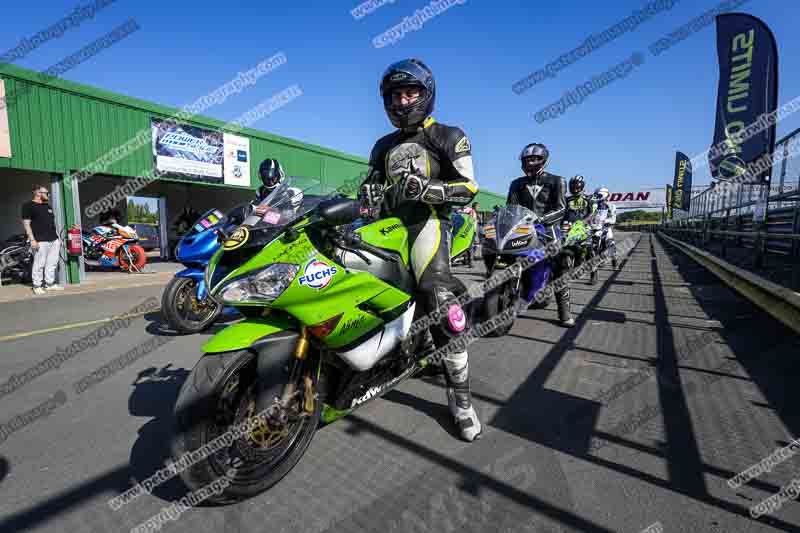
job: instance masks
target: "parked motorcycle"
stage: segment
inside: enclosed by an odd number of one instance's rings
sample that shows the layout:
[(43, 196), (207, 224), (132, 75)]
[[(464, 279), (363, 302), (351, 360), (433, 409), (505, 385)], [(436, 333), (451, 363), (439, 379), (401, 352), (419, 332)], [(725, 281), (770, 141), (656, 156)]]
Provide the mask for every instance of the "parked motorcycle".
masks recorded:
[(467, 266), (467, 268), (472, 268), (473, 250), (473, 245), (476, 231), (474, 219), (470, 216), (459, 212), (455, 212), (451, 215), (453, 240), (451, 246), (451, 267), (460, 264)]
[(137, 243), (139, 239), (137, 232), (129, 226), (124, 226), (116, 225), (101, 225), (94, 228), (89, 232), (82, 232), (83, 252), (85, 264), (93, 266), (118, 268), (128, 272), (140, 272), (145, 265), (147, 260), (144, 249)]
[[(518, 275), (487, 292), (484, 297), (485, 319), (497, 316), (514, 306), (527, 307), (534, 303), (536, 296), (546, 285), (552, 276), (552, 267), (545, 250), (546, 245), (555, 238), (561, 238), (558, 234), (554, 237), (548, 235), (538, 216), (530, 210), (520, 205), (513, 205), (498, 209), (491, 223), (487, 226), (484, 255), (487, 266), (487, 278), (509, 267), (521, 258), (528, 258), (527, 264), (534, 265), (522, 271)], [(514, 325), (512, 320), (492, 331), (489, 335), (497, 337), (507, 334)]]
[[(266, 209), (263, 216), (252, 215), (232, 233), (222, 232), (223, 243), (209, 263), (204, 276), (211, 295), (223, 304), (234, 307), (247, 318), (222, 330), (203, 346), (204, 353), (185, 381), (175, 407), (175, 430), (170, 442), (175, 459), (202, 448), (221, 435), (226, 434), (222, 447), (181, 472), (182, 479), (193, 490), (210, 484), (234, 467), (237, 471), (226, 488), (211, 499), (221, 504), (253, 497), (277, 483), (300, 461), (321, 422), (329, 423), (364, 406), (416, 374), (430, 362), (430, 356), (420, 356), (418, 349), (428, 330), (410, 331), (417, 307), (413, 295), (415, 281), (409, 266), (408, 231), (399, 218), (391, 217), (372, 221), (353, 230), (353, 222), (360, 217), (360, 202), (339, 196), (290, 208), (286, 198), (293, 179), (288, 178), (260, 204)], [(465, 316), (454, 306), (441, 319), (457, 330), (465, 324)], [(228, 431), (246, 421), (250, 424), (242, 433)]]
[(22, 234), (12, 236), (0, 246), (0, 287), (4, 281), (12, 281), (24, 284), (30, 284), (32, 280), (31, 277), (34, 254), (31, 248), (30, 243), (26, 235)]
[(189, 228), (176, 247), (176, 257), (186, 268), (175, 275), (165, 288), (161, 303), (162, 315), (169, 326), (180, 333), (197, 333), (206, 329), (216, 321), (223, 311), (223, 306), (208, 295), (204, 278), (204, 272), (208, 262), (221, 245), (218, 240), (217, 228), (227, 228), (231, 231), (243, 222), (250, 209), (250, 204), (243, 204), (224, 214), (216, 208), (205, 213)]

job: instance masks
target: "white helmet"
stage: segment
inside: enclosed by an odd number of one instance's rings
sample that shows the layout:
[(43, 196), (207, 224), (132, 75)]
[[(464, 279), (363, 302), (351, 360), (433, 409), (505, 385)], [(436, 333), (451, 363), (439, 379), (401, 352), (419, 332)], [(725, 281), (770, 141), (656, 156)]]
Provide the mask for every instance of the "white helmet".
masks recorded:
[(604, 187), (601, 187), (595, 190), (595, 196), (599, 197), (602, 201), (606, 201), (609, 198), (610, 194), (608, 189)]

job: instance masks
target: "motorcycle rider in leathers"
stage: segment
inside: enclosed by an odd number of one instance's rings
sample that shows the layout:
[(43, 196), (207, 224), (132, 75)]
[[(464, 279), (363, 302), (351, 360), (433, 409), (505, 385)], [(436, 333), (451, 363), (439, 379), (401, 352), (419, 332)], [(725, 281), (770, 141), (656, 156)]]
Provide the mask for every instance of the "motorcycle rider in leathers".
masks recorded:
[[(506, 205), (520, 205), (536, 213), (552, 238), (556, 240), (555, 226), (561, 223), (566, 211), (565, 181), (563, 177), (544, 171), (549, 159), (549, 151), (545, 145), (538, 143), (531, 143), (523, 149), (519, 157), (522, 169), (525, 175), (514, 180), (510, 185)], [(567, 328), (575, 325), (570, 313), (570, 296), (568, 283), (555, 293), (560, 323)], [(560, 254), (551, 259), (553, 267), (553, 276), (556, 280), (569, 270), (564, 255)]]
[(594, 194), (596, 199), (598, 212), (605, 211), (604, 227), (606, 242), (606, 249), (609, 250), (609, 254), (612, 258), (612, 268), (616, 271), (618, 264), (616, 254), (616, 247), (613, 232), (613, 228), (616, 223), (616, 207), (614, 203), (609, 202), (610, 193), (608, 188), (604, 187), (597, 188)]
[[(451, 274), (450, 253), (452, 237), (451, 214), (454, 208), (460, 208), (470, 203), (478, 192), (478, 186), (474, 178), (470, 140), (460, 128), (438, 123), (432, 116), (436, 93), (434, 78), (431, 71), (421, 60), (411, 58), (391, 64), (382, 75), (380, 90), (387, 116), (397, 130), (378, 140), (371, 152), (367, 177), (360, 189), (360, 197), (370, 205), (380, 205), (380, 217), (395, 216), (401, 219), (408, 230), (411, 267), (417, 283), (417, 299), (425, 316), (437, 309), (442, 311), (443, 318), (430, 327), (435, 347), (450, 352), (446, 347), (451, 340), (465, 333), (469, 325), (465, 310), (453, 300), (466, 291), (465, 285)], [(449, 407), (463, 440), (472, 441), (481, 436), (482, 426), (471, 401), (468, 356), (467, 351), (446, 354), (443, 359)]]

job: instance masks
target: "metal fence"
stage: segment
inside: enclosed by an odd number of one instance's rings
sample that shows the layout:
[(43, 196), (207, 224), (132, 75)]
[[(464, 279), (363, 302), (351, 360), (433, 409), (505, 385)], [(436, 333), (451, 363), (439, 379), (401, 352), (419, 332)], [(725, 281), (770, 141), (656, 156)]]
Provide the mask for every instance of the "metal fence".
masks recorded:
[(791, 280), (786, 283), (794, 287), (800, 287), (800, 128), (777, 142), (775, 154), (782, 153), (785, 157), (773, 170), (772, 184), (767, 196), (765, 217), (763, 222), (754, 219), (754, 213), (763, 189), (760, 185), (744, 184), (727, 189), (711, 187), (700, 193), (692, 196), (688, 213), (675, 212), (672, 220), (664, 224), (638, 227), (640, 231), (662, 231), (672, 236), (725, 257), (734, 249), (748, 249), (747, 258), (758, 269), (782, 267), (791, 271)]

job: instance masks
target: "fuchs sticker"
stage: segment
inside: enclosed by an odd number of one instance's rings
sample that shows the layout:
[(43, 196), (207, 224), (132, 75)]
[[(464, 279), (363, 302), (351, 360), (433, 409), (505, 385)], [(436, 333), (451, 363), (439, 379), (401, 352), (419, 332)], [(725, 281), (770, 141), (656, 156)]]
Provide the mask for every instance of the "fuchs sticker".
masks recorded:
[(317, 290), (321, 290), (329, 285), (333, 277), (338, 271), (337, 267), (318, 260), (315, 257), (308, 262), (304, 268), (304, 275), (299, 278), (298, 283), (302, 286), (306, 286)]

